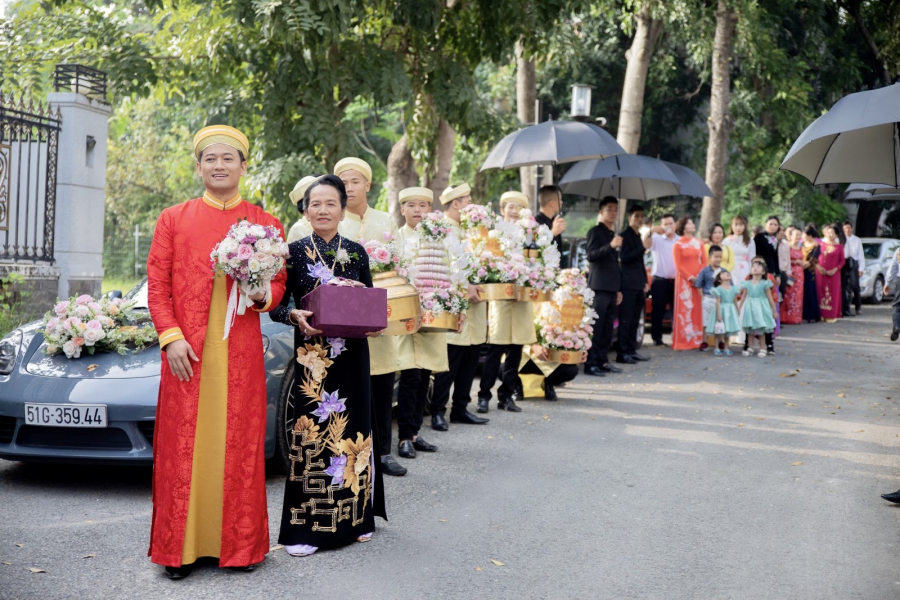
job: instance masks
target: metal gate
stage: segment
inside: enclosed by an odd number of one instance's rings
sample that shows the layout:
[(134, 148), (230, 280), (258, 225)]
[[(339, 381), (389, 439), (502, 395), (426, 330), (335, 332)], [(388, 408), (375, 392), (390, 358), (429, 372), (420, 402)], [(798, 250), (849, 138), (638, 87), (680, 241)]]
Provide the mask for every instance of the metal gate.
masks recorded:
[(23, 95), (16, 104), (14, 96), (5, 97), (0, 92), (0, 261), (25, 262), (52, 262), (54, 258), (54, 236), (58, 142), (61, 125), (60, 113), (29, 100), (27, 104)]

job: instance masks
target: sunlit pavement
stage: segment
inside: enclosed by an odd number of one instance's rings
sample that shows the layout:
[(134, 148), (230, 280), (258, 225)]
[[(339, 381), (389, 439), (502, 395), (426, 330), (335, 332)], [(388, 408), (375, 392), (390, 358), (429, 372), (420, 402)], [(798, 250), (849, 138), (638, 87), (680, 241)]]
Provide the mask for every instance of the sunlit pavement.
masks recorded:
[[(149, 469), (0, 464), (0, 598), (364, 598), (381, 599), (452, 598), (685, 598), (884, 599), (900, 597), (900, 509), (878, 497), (900, 488), (900, 385), (898, 381), (900, 346), (889, 342), (890, 306), (864, 306), (863, 316), (828, 324), (788, 326), (776, 341), (776, 357), (725, 357), (644, 347), (652, 361), (602, 379), (582, 377), (559, 391), (560, 402), (522, 401), (522, 414), (491, 412), (488, 426), (452, 425), (448, 433), (423, 429), (423, 438), (440, 446), (439, 453), (401, 462), (410, 469), (406, 477), (386, 480), (390, 523), (381, 522), (372, 542), (296, 559), (276, 549), (254, 573), (235, 573), (204, 565), (185, 581), (171, 582), (146, 557), (151, 510)], [(271, 536), (274, 547), (281, 507), (282, 479), (273, 475), (268, 482)]]

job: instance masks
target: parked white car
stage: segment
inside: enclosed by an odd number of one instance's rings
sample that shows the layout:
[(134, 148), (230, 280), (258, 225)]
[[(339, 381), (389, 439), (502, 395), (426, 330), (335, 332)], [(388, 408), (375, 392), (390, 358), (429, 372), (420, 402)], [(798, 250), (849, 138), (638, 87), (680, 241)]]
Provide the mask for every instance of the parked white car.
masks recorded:
[[(868, 299), (875, 303), (880, 303), (884, 298), (883, 290), (891, 261), (900, 245), (900, 240), (887, 238), (861, 238), (866, 262), (860, 282), (861, 295), (863, 299)], [(895, 294), (898, 290), (892, 290)]]

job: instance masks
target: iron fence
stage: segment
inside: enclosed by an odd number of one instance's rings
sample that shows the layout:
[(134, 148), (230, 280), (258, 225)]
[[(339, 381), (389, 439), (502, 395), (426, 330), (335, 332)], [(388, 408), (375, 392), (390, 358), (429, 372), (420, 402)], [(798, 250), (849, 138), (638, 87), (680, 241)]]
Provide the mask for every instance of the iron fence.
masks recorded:
[(59, 111), (29, 100), (26, 105), (24, 94), (16, 104), (14, 96), (5, 97), (0, 92), (0, 260), (12, 261), (49, 262), (54, 261), (54, 238), (58, 142), (62, 119)]

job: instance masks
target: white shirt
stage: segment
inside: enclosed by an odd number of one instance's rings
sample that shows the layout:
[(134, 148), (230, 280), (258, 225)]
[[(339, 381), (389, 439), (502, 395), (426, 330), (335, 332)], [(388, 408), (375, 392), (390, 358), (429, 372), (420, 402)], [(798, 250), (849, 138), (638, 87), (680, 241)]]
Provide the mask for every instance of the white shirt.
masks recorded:
[(857, 262), (858, 270), (863, 270), (865, 267), (865, 258), (862, 244), (860, 238), (854, 234), (847, 237), (844, 247), (845, 257), (850, 258), (854, 258)]
[(670, 238), (663, 234), (653, 233), (652, 238), (651, 250), (653, 261), (651, 272), (652, 276), (668, 279), (674, 279), (676, 275), (676, 269), (674, 259), (674, 245), (679, 236), (674, 236)]

